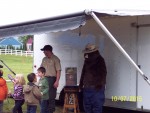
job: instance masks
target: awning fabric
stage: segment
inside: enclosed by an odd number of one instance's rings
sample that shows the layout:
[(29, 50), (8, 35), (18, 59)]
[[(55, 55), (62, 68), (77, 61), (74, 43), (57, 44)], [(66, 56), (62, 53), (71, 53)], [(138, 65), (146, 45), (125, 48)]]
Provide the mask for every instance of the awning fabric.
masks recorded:
[(2, 38), (12, 36), (29, 35), (30, 33), (30, 35), (43, 33), (54, 32), (70, 30), (75, 29), (85, 24), (86, 20), (85, 14), (81, 13), (77, 13), (79, 14), (66, 15), (65, 17), (65, 15), (61, 17), (57, 17), (53, 18), (40, 20), (36, 21), (23, 23), (12, 25), (4, 26), (0, 27), (0, 38)]
[[(85, 25), (86, 21), (86, 16), (89, 14), (87, 13), (93, 10), (86, 10), (81, 12), (69, 14), (68, 15), (64, 15), (56, 17), (39, 20), (27, 22), (22, 23), (18, 23), (13, 25), (0, 26), (0, 38), (3, 38), (11, 36), (18, 36), (39, 34), (43, 33), (54, 32), (62, 31), (71, 30), (75, 29), (82, 25)], [(145, 10), (110, 10), (94, 10), (93, 13), (94, 11), (97, 15), (98, 16), (102, 17), (107, 16), (133, 16), (146, 15), (150, 15), (150, 11), (148, 10), (145, 11)]]
[(111, 16), (135, 16), (146, 15), (150, 15), (150, 10), (94, 10), (93, 12), (97, 13), (98, 14), (103, 14)]

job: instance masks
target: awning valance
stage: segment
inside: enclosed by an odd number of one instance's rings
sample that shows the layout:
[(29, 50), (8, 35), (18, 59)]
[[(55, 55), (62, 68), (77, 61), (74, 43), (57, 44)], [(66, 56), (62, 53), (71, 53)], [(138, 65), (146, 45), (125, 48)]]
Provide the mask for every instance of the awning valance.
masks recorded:
[(58, 17), (52, 18), (40, 20), (29, 22), (22, 23), (11, 25), (4, 26), (0, 27), (0, 38), (12, 36), (29, 35), (39, 34), (41, 33), (56, 32), (61, 31), (72, 30), (77, 28), (82, 25), (85, 25), (86, 19), (85, 14), (83, 13), (79, 13), (75, 14)]
[[(86, 16), (89, 14), (87, 13), (93, 10), (85, 10), (80, 12), (69, 14), (56, 17), (49, 18), (45, 19), (38, 20), (27, 22), (14, 24), (12, 25), (0, 26), (0, 38), (2, 38), (12, 36), (29, 35), (39, 34), (43, 33), (54, 32), (62, 31), (71, 30), (75, 29), (82, 25), (85, 25), (86, 21)], [(101, 17), (108, 16), (133, 16), (146, 15), (150, 15), (150, 11), (149, 10), (143, 11), (145, 10), (94, 10), (93, 12), (97, 13), (97, 15)]]

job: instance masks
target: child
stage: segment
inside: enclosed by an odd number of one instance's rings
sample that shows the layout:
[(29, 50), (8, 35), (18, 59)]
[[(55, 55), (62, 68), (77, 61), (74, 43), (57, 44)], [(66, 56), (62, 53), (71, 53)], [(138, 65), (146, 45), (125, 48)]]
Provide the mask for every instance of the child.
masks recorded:
[(48, 82), (46, 78), (45, 76), (44, 78), (46, 71), (44, 67), (39, 67), (41, 68), (38, 68), (37, 72), (38, 70), (38, 76), (40, 77), (39, 82), (40, 90), (42, 94), (42, 97), (40, 105), (41, 103), (41, 112), (39, 113), (44, 113), (48, 112), (47, 109), (48, 111), (47, 107), (48, 109), (49, 95), (49, 87)]
[(13, 109), (13, 113), (23, 113), (22, 110), (22, 106), (24, 103), (23, 87), (24, 84), (25, 86), (25, 80), (23, 74), (16, 74), (14, 81), (13, 80), (14, 86), (14, 93), (13, 94), (9, 93), (9, 95), (13, 97), (15, 101), (15, 105)]
[(42, 95), (38, 87), (38, 86), (35, 85), (35, 84), (37, 81), (36, 75), (33, 73), (29, 73), (31, 74), (28, 74), (27, 78), (29, 82), (27, 86), (26, 84), (24, 87), (24, 91), (25, 101), (27, 104), (27, 113), (36, 113), (37, 105), (39, 105), (39, 101), (40, 101)]
[(3, 102), (6, 98), (7, 96), (8, 90), (6, 82), (6, 80), (2, 78), (3, 74), (3, 72), (4, 71), (0, 70), (0, 113), (3, 113)]

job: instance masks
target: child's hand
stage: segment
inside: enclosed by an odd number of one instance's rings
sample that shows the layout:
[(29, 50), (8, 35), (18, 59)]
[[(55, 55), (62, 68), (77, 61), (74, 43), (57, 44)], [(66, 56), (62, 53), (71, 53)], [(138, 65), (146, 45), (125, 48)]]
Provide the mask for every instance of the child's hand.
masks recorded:
[(12, 94), (11, 90), (9, 90), (7, 96), (7, 97), (12, 98)]
[(12, 80), (13, 83), (15, 83), (15, 80)]
[(17, 83), (15, 80), (13, 81), (12, 81), (15, 86)]
[(11, 94), (8, 94), (7, 97), (11, 97)]
[(8, 96), (11, 95), (11, 90), (8, 91)]
[(8, 94), (11, 94), (11, 90), (10, 91), (9, 89)]

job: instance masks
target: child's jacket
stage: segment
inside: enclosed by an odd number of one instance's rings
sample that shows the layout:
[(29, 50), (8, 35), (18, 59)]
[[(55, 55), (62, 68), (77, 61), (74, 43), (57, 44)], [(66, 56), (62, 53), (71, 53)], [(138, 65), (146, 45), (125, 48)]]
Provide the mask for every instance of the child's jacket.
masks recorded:
[(42, 98), (42, 100), (48, 100), (49, 98), (49, 85), (47, 80), (45, 76), (44, 78), (40, 78), (39, 83), (39, 87), (41, 88), (39, 88), (42, 93), (43, 93)]
[(1, 101), (5, 100), (7, 96), (8, 90), (6, 82), (6, 80), (4, 80), (1, 76), (0, 78), (0, 101)]
[(25, 101), (27, 104), (28, 105), (39, 105), (39, 102), (42, 96), (42, 95), (38, 87), (39, 86), (37, 86), (33, 83), (28, 83), (28, 85), (24, 85), (24, 97)]
[(13, 100), (23, 100), (24, 99), (23, 90), (23, 86), (18, 84), (14, 85), (14, 93), (10, 95), (15, 99)]

